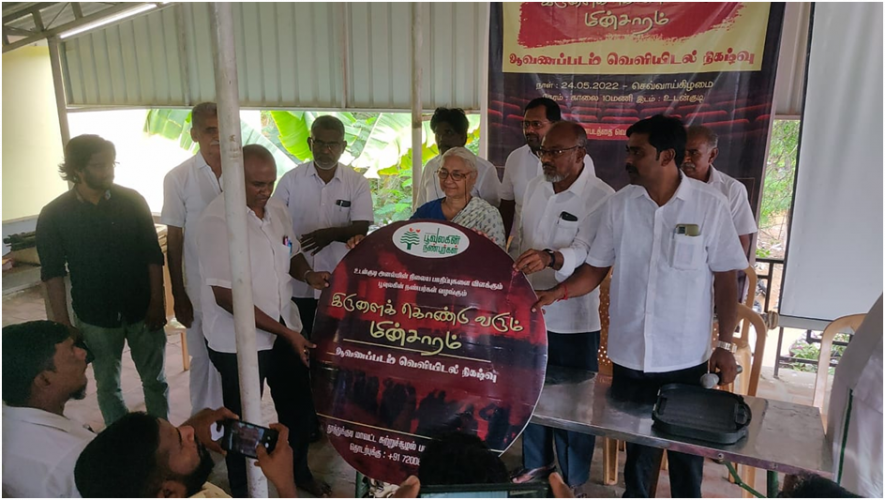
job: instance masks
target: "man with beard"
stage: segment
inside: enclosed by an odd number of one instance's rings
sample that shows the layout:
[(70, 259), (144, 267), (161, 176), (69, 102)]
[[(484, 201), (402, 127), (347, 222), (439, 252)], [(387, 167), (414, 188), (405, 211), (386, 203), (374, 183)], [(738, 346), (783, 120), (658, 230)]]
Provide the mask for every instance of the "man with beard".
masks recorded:
[[(310, 339), (321, 289), (328, 285), (325, 281), (348, 251), (346, 243), (351, 237), (366, 235), (374, 217), (372, 198), (368, 182), (363, 175), (339, 161), (347, 146), (344, 124), (337, 117), (326, 115), (319, 117), (312, 123), (308, 143), (313, 155), (313, 160), (299, 165), (281, 177), (273, 195), (274, 200), (285, 204), (292, 222), (291, 234), (300, 241), (304, 256), (311, 267), (302, 275), (293, 275), (297, 281), (293, 284), (291, 296), (299, 311), (303, 328), (301, 333)], [(314, 481), (307, 466), (306, 459), (309, 442), (320, 438), (319, 425), (312, 402), (308, 370), (281, 352), (273, 364), (277, 367), (290, 367), (282, 372), (276, 370), (268, 375), (272, 391), (276, 391), (274, 380), (281, 380), (277, 387), (286, 386), (291, 392), (285, 396), (275, 397), (278, 414), (297, 415), (297, 421), (281, 421), (291, 429), (298, 473), (296, 479), (299, 485), (319, 496), (330, 492), (327, 485)], [(291, 408), (281, 408), (289, 401)]]
[[(440, 187), (438, 172), (443, 164), (442, 158), (445, 152), (453, 147), (466, 147), (469, 122), (464, 110), (458, 108), (452, 109), (440, 107), (435, 110), (430, 122), (431, 129), (434, 133), (439, 155), (429, 160), (425, 166), (419, 184), (416, 207), (420, 207), (426, 203), (446, 196)], [(487, 160), (477, 157), (477, 177), (471, 195), (482, 199), (497, 208), (500, 201), (500, 183), (498, 179), (496, 168)]]
[[(522, 208), (520, 232), (521, 254), (514, 264), (516, 270), (525, 272), (534, 289), (548, 289), (567, 279), (586, 258), (598, 228), (602, 204), (615, 191), (584, 166), (587, 136), (581, 124), (561, 120), (552, 126), (543, 140), (543, 147), (537, 151), (544, 173), (528, 183)], [(599, 370), (597, 358), (600, 340), (599, 291), (595, 290), (586, 296), (552, 304), (544, 308), (548, 337), (548, 365), (593, 371)], [(523, 469), (513, 476), (516, 483), (528, 482), (554, 470), (554, 441), (563, 478), (570, 487), (577, 491), (588, 479), (596, 439), (592, 435), (529, 424), (523, 435)]]
[(189, 373), (189, 385), (192, 414), (204, 408), (216, 408), (222, 406), (221, 382), (220, 375), (210, 362), (202, 329), (203, 325), (200, 298), (199, 254), (197, 250), (197, 239), (200, 216), (207, 205), (222, 192), (221, 165), (217, 108), (216, 103), (206, 102), (193, 107), (192, 114), (191, 138), (201, 147), (198, 153), (170, 171), (164, 179), (164, 201), (160, 221), (167, 226), (169, 272), (176, 320), (187, 327), (187, 346), (191, 361)]
[[(228, 496), (217, 487), (207, 481), (215, 465), (207, 448), (221, 451), (217, 444), (210, 439), (210, 427), (223, 420), (237, 417), (222, 407), (218, 410), (204, 410), (177, 428), (164, 419), (159, 419), (140, 412), (128, 414), (104, 430), (84, 449), (76, 463), (74, 474), (80, 492), (84, 498), (144, 498), (169, 497), (179, 498), (192, 497), (215, 498)], [(292, 473), (292, 451), (288, 444), (288, 430), (280, 424), (271, 424), (271, 428), (280, 433), (274, 450), (269, 454), (261, 445), (256, 450), (259, 459), (258, 465), (277, 490), (281, 498), (298, 497)]]
[[(543, 174), (542, 168), (537, 153), (545, 136), (553, 125), (562, 119), (561, 109), (556, 102), (548, 98), (535, 98), (526, 105), (522, 126), (527, 144), (513, 151), (507, 158), (501, 188), (501, 202), (500, 207), (507, 237), (514, 233), (508, 252), (515, 260), (520, 254), (520, 244), (518, 231), (526, 189), (529, 181)], [(593, 161), (588, 154), (583, 157), (584, 167), (595, 177)]]
[(687, 138), (685, 158), (682, 164), (682, 170), (685, 175), (701, 182), (706, 183), (726, 196), (730, 212), (745, 255), (749, 252), (750, 241), (757, 228), (749, 202), (746, 187), (740, 182), (713, 167), (713, 163), (718, 155), (718, 135), (709, 128), (702, 126), (690, 126), (687, 131)]
[(2, 395), (4, 403), (2, 414), (3, 441), (2, 450), (3, 466), (2, 485), (4, 496), (40, 498), (78, 497), (73, 476), (75, 463), (80, 452), (96, 435), (87, 427), (64, 416), (65, 404), (72, 399), (84, 399), (87, 386), (87, 351), (72, 336), (73, 330), (59, 323), (47, 321), (34, 321), (2, 328)]
[(44, 207), (38, 218), (36, 229), (37, 250), (41, 261), (41, 277), (47, 288), (52, 319), (67, 326), (72, 326), (67, 307), (65, 275), (70, 272), (73, 307), (83, 339), (95, 357), (93, 365), (99, 406), (105, 422), (109, 424), (127, 413), (120, 384), (121, 358), (124, 345), (128, 343), (133, 361), (141, 379), (147, 412), (163, 419), (168, 415), (168, 387), (164, 372), (166, 336), (163, 328), (166, 323), (162, 269), (164, 261), (150, 210), (144, 198), (136, 191), (113, 184), (116, 165), (115, 145), (95, 135), (81, 135), (70, 140), (65, 149), (65, 160), (59, 167), (62, 177), (75, 185)]
[[(724, 196), (706, 184), (686, 177), (681, 173), (687, 133), (679, 120), (657, 115), (633, 124), (628, 130), (626, 169), (632, 183), (607, 199), (602, 209), (599, 226), (586, 260), (568, 279), (548, 290), (540, 291), (535, 308), (585, 295), (596, 289), (614, 265), (611, 288), (610, 323), (607, 354), (613, 363), (612, 397), (652, 403), (661, 385), (672, 383), (700, 385), (700, 377), (708, 371), (719, 371), (723, 385), (733, 381), (737, 372), (731, 339), (737, 323), (735, 271), (747, 267)], [(648, 497), (651, 479), (659, 469), (663, 450), (628, 443), (625, 470), (625, 497)], [(700, 497), (704, 458), (668, 450), (671, 497)], [(719, 339), (716, 349), (710, 353), (714, 301), (719, 320)]]

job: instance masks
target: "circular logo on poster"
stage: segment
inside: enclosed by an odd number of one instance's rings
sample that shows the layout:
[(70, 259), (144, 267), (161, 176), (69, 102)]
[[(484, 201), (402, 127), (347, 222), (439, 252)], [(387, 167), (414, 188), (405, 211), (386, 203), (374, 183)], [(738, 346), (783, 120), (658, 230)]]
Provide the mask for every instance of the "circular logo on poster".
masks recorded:
[(395, 247), (411, 255), (427, 258), (441, 258), (450, 257), (466, 251), (470, 244), (469, 238), (458, 228), (444, 224), (428, 222), (410, 222), (399, 227), (393, 234), (393, 242)]
[(311, 377), (315, 406), (324, 430), (336, 451), (354, 468), (371, 478), (396, 483), (417, 472), (424, 447), (439, 434), (455, 431), (477, 435), (492, 449), (502, 454), (528, 424), (544, 383), (547, 356), (546, 331), (542, 313), (530, 311), (536, 297), (525, 275), (512, 269), (512, 258), (486, 237), (448, 222), (396, 222), (369, 235), (339, 263), (319, 301), (312, 338), (317, 347), (312, 354)]

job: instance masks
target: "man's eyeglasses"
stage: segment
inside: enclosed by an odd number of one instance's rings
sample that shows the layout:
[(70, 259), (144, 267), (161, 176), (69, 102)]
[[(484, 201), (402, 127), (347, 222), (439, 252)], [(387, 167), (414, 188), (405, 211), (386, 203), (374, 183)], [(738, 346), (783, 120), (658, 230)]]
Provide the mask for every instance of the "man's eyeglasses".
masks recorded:
[(523, 130), (534, 129), (541, 129), (544, 125), (552, 123), (549, 121), (539, 121), (525, 120), (521, 122)]
[(557, 149), (538, 149), (535, 153), (537, 157), (542, 159), (546, 156), (551, 156), (555, 158), (560, 156), (567, 151), (573, 150), (578, 148), (582, 146), (577, 145), (569, 148)]
[(319, 140), (311, 139), (311, 147), (319, 150), (323, 150), (327, 149), (331, 151), (335, 151), (342, 147), (343, 143), (338, 141), (330, 142), (326, 142)]
[(450, 172), (440, 169), (437, 174), (440, 180), (445, 180), (450, 176), (456, 182), (466, 178), (470, 173), (454, 172)]

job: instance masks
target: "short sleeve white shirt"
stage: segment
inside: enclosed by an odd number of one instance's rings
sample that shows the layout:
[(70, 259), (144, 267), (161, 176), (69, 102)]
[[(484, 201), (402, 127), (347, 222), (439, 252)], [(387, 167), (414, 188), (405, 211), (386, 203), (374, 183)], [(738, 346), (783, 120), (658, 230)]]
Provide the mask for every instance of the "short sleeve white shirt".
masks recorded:
[[(548, 268), (527, 276), (534, 289), (548, 289), (565, 280), (573, 273), (576, 267), (584, 262), (599, 225), (600, 209), (607, 197), (615, 191), (585, 168), (573, 184), (563, 192), (555, 193), (552, 184), (540, 176), (530, 181), (526, 189), (521, 220), (521, 251), (550, 249), (560, 251), (564, 258), (564, 264), (559, 271)], [(544, 307), (545, 319), (548, 330), (556, 333), (567, 334), (600, 331), (599, 304), (599, 288), (589, 294), (564, 301), (560, 301)]]
[[(609, 198), (604, 206), (598, 231), (585, 262), (597, 267), (614, 266), (611, 285), (610, 324), (608, 355), (613, 362), (631, 369), (647, 372), (668, 372), (696, 366), (709, 359), (712, 334), (713, 306), (713, 273), (745, 269), (748, 264), (741, 247), (723, 195), (707, 185), (680, 174), (681, 182), (674, 196), (663, 206), (658, 206), (643, 187), (630, 185)], [(697, 225), (699, 235), (676, 234), (679, 225)]]
[[(515, 202), (515, 207), (513, 229), (513, 240), (510, 245), (509, 253), (515, 260), (519, 255), (518, 251), (521, 247), (518, 230), (521, 226), (520, 221), (525, 193), (529, 181), (543, 174), (543, 170), (539, 159), (527, 144), (511, 152), (505, 163), (505, 169), (500, 191), (500, 199), (505, 200), (511, 200)], [(595, 177), (595, 169), (593, 161), (589, 155), (585, 155), (583, 168)]]
[[(312, 161), (299, 165), (282, 176), (272, 197), (285, 204), (292, 222), (292, 234), (299, 240), (305, 235), (319, 229), (350, 226), (354, 221), (374, 221), (374, 216), (371, 193), (368, 182), (364, 176), (350, 167), (339, 163), (331, 182), (325, 183), (319, 176)], [(333, 242), (315, 255), (308, 251), (304, 255), (313, 270), (332, 272), (348, 251), (344, 242)], [(319, 298), (319, 291), (297, 280), (293, 286), (293, 297), (304, 298)]]
[[(477, 180), (471, 192), (473, 196), (481, 198), (496, 208), (500, 203), (499, 189), (501, 185), (498, 179), (497, 171), (493, 164), (482, 158), (477, 157)], [(440, 184), (437, 174), (442, 165), (442, 155), (438, 155), (427, 162), (422, 173), (420, 184), (421, 188), (418, 193), (417, 202), (418, 207), (445, 196)]]
[(74, 467), (81, 452), (96, 435), (86, 427), (65, 417), (34, 408), (16, 407), (4, 405), (2, 409), (3, 462), (2, 487), (5, 494), (20, 498), (72, 498), (81, 497), (74, 482)]
[(200, 289), (199, 255), (197, 251), (197, 236), (200, 217), (205, 207), (221, 193), (222, 189), (221, 179), (216, 177), (210, 166), (206, 163), (200, 152), (193, 157), (187, 160), (167, 173), (164, 180), (164, 202), (161, 214), (160, 223), (181, 228), (184, 232), (183, 272), (186, 290), (194, 308), (198, 310), (201, 308)]
[[(242, 207), (247, 214), (247, 237), (251, 267), (253, 300), (256, 307), (273, 319), (282, 318), (288, 328), (298, 331), (302, 330), (297, 308), (291, 301), (291, 289), (292, 279), (289, 272), (291, 258), (302, 251), (299, 242), (293, 237), (291, 221), (285, 206), (278, 200), (271, 198), (266, 205), (264, 218), (260, 220), (250, 208)], [(198, 246), (202, 254), (200, 265), (203, 288), (201, 297), (203, 308), (203, 331), (211, 350), (224, 353), (236, 353), (236, 345), (233, 315), (217, 304), (211, 287), (216, 286), (231, 289), (232, 283), (224, 199), (223, 193), (215, 199), (205, 210), (200, 224)], [(256, 328), (256, 346), (259, 351), (272, 349), (276, 335)]]
[(709, 174), (708, 185), (721, 192), (728, 199), (728, 207), (730, 212), (736, 229), (739, 236), (752, 234), (757, 232), (757, 225), (750, 206), (746, 187), (739, 181), (728, 175), (717, 170), (711, 165), (709, 168)]

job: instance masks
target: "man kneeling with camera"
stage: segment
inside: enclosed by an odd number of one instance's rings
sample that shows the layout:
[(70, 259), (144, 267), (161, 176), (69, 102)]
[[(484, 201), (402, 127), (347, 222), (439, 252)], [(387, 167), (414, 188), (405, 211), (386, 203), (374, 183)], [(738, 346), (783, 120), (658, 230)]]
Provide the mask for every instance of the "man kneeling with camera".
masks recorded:
[[(202, 410), (178, 428), (166, 421), (140, 412), (127, 414), (109, 426), (87, 445), (77, 461), (74, 473), (77, 487), (83, 498), (104, 497), (118, 498), (151, 497), (181, 498), (188, 497), (218, 498), (228, 496), (216, 486), (206, 482), (215, 465), (208, 450), (224, 454), (228, 453), (222, 446), (223, 440), (212, 439), (223, 423), (225, 434), (229, 433), (230, 422), (239, 418), (225, 407), (215, 410)], [(293, 471), (293, 454), (288, 442), (288, 429), (280, 424), (271, 424), (271, 429), (277, 433), (275, 445), (264, 441), (253, 450), (258, 459), (258, 465), (283, 498), (297, 497)]]

